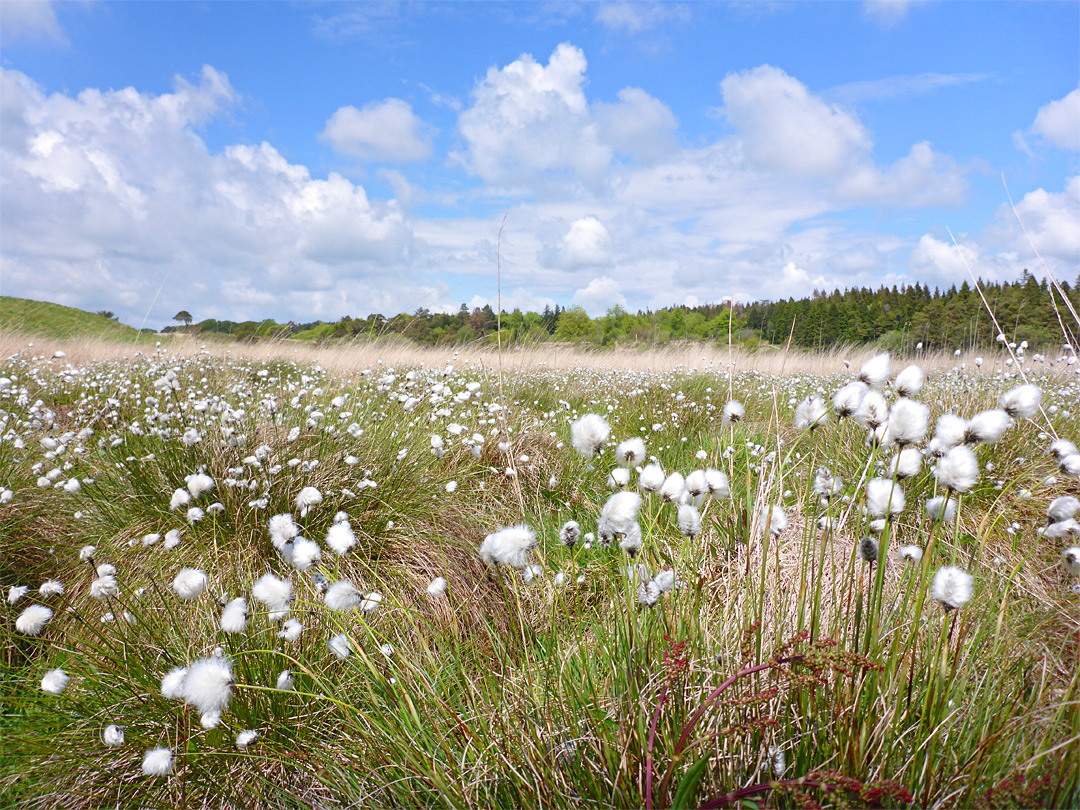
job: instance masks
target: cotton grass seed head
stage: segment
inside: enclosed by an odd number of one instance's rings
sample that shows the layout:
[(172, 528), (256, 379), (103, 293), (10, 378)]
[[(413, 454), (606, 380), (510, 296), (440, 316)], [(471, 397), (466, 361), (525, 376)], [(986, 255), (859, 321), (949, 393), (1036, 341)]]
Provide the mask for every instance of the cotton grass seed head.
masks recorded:
[(347, 635), (343, 633), (333, 636), (328, 643), (331, 652), (340, 660), (348, 658), (352, 651), (353, 647)]
[(428, 596), (436, 599), (442, 597), (446, 592), (448, 585), (447, 579), (443, 577), (437, 577), (431, 581), (426, 590)]
[(880, 389), (887, 383), (891, 372), (891, 362), (889, 353), (885, 352), (872, 357), (863, 364), (858, 375), (858, 380), (875, 389)]
[(208, 581), (205, 573), (198, 569), (192, 568), (183, 568), (177, 574), (172, 583), (172, 588), (180, 599), (188, 601), (198, 598), (206, 589)]
[(282, 580), (268, 573), (257, 580), (252, 589), (252, 596), (272, 611), (288, 611), (292, 598), (292, 583), (287, 580)]
[(898, 548), (897, 553), (898, 558), (901, 562), (916, 565), (921, 561), (923, 554), (923, 550), (918, 546), (910, 545), (912, 546), (902, 546)]
[[(536, 544), (535, 534), (526, 524), (520, 524), (497, 531), (486, 536), (479, 550), (480, 557), (489, 565), (503, 565), (521, 569), (528, 564), (529, 553)], [(623, 493), (618, 493), (615, 497)]]
[(1003, 410), (988, 410), (978, 414), (969, 420), (964, 435), (964, 443), (969, 444), (994, 444), (1013, 423), (1013, 419)]
[(104, 729), (102, 736), (104, 744), (108, 747), (118, 747), (123, 745), (125, 740), (125, 735), (123, 730), (119, 725), (111, 724)]
[(568, 548), (572, 548), (581, 539), (581, 529), (579, 523), (571, 520), (566, 522), (560, 530), (559, 537), (560, 543)]
[(936, 572), (931, 585), (931, 594), (934, 599), (941, 603), (947, 612), (964, 606), (971, 600), (973, 577), (958, 567), (948, 566), (940, 569)]
[(571, 424), (571, 431), (572, 447), (583, 457), (587, 458), (600, 453), (610, 434), (610, 427), (606, 420), (597, 414), (586, 414)]
[(833, 397), (833, 409), (839, 420), (855, 416), (861, 406), (862, 400), (869, 390), (866, 384), (862, 382), (856, 381), (843, 386)]
[(680, 504), (678, 508), (677, 521), (680, 532), (687, 537), (692, 538), (700, 534), (702, 527), (701, 517), (697, 508), (688, 504)]
[(722, 426), (727, 426), (742, 421), (745, 415), (745, 408), (739, 401), (731, 400), (725, 406), (722, 413)]
[(1001, 409), (1014, 419), (1032, 418), (1038, 413), (1043, 391), (1038, 386), (1031, 384), (1025, 384), (1012, 389), (1001, 396), (999, 403)]
[(339, 556), (343, 556), (349, 552), (356, 544), (356, 538), (350, 523), (346, 520), (340, 522), (336, 522), (332, 524), (328, 531), (326, 539), (326, 544), (333, 552)]
[(334, 611), (345, 612), (353, 610), (359, 605), (363, 598), (359, 591), (349, 581), (342, 580), (332, 584), (325, 593), (324, 600), (327, 607)]
[(897, 392), (901, 397), (914, 398), (918, 396), (925, 382), (925, 374), (919, 366), (915, 365), (909, 365), (896, 375), (894, 386)]
[(37, 636), (53, 617), (53, 610), (44, 605), (34, 604), (24, 609), (16, 619), (16, 631), (29, 636)]
[(1061, 496), (1053, 500), (1050, 504), (1047, 510), (1048, 523), (1055, 523), (1064, 521), (1074, 517), (1080, 510), (1080, 500), (1073, 496)]
[(41, 681), (41, 689), (47, 693), (55, 695), (59, 695), (65, 691), (69, 682), (69, 678), (63, 669), (58, 668), (46, 672)]
[(867, 509), (869, 514), (875, 518), (892, 517), (902, 512), (906, 505), (906, 499), (901, 488), (892, 479), (877, 478), (868, 482), (866, 489)]
[(601, 511), (601, 516), (615, 533), (626, 534), (636, 522), (641, 503), (641, 497), (635, 492), (618, 492), (609, 497)]
[(248, 607), (246, 599), (239, 597), (230, 601), (223, 609), (220, 622), (222, 631), (228, 634), (237, 634), (242, 633), (246, 630), (248, 615)]
[(172, 765), (173, 755), (170, 749), (161, 747), (146, 751), (142, 763), (142, 771), (145, 776), (163, 776), (169, 774), (172, 770)]
[(937, 496), (928, 499), (925, 505), (925, 510), (931, 521), (942, 521), (946, 523), (950, 523), (954, 520), (957, 510), (957, 500), (954, 498), (946, 498), (946, 496)]
[(279, 552), (284, 545), (298, 536), (299, 532), (292, 515), (287, 513), (275, 515), (269, 519), (269, 531), (272, 543)]
[(230, 660), (224, 657), (211, 656), (197, 660), (188, 667), (187, 673), (183, 680), (181, 691), (184, 701), (196, 708), (201, 714), (221, 714), (226, 710), (232, 694), (233, 678)]
[(873, 537), (867, 536), (860, 541), (858, 547), (859, 556), (864, 562), (873, 563), (878, 559), (879, 547), (879, 541)]
[(894, 441), (902, 447), (908, 446), (919, 443), (924, 439), (927, 429), (929, 418), (929, 408), (925, 404), (909, 398), (901, 398), (895, 402), (890, 410), (888, 425), (888, 429)]
[(952, 448), (938, 461), (934, 469), (934, 475), (939, 484), (954, 492), (964, 493), (970, 490), (974, 485), (978, 477), (979, 471), (978, 460), (970, 448), (961, 445)]
[(639, 478), (639, 485), (642, 490), (649, 492), (658, 492), (665, 482), (666, 477), (663, 468), (658, 464), (653, 463), (648, 465), (641, 470)]
[(1067, 571), (1074, 576), (1080, 576), (1080, 547), (1074, 547), (1066, 548), (1062, 553), (1062, 562)]
[(160, 684), (160, 690), (162, 695), (169, 699), (181, 699), (183, 696), (183, 682), (188, 670), (187, 667), (179, 666), (171, 670), (162, 677)]
[(646, 449), (644, 441), (640, 438), (635, 437), (630, 439), (625, 440), (617, 445), (616, 452), (616, 458), (617, 462), (621, 467), (628, 468), (633, 468), (638, 466), (645, 460)]

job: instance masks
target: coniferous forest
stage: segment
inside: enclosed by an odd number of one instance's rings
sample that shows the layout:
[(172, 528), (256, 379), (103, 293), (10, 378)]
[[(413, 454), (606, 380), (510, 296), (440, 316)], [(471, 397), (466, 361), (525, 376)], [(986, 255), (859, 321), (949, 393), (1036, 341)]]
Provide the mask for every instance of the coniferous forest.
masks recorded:
[[(729, 340), (750, 349), (764, 345), (786, 345), (823, 351), (839, 345), (875, 344), (893, 350), (962, 348), (991, 345), (998, 333), (986, 307), (994, 313), (1001, 331), (1009, 340), (1042, 349), (1060, 345), (1065, 334), (1075, 346), (1077, 325), (1064, 299), (1080, 311), (1080, 279), (1061, 283), (1061, 291), (1025, 270), (1015, 282), (978, 282), (978, 287), (966, 283), (943, 290), (922, 285), (816, 291), (809, 298), (734, 304), (733, 310), (725, 303), (670, 307), (632, 312), (617, 306), (600, 317), (590, 317), (581, 306), (546, 308), (544, 312), (503, 311), (502, 340), (511, 345), (558, 341), (600, 346), (627, 345), (657, 345), (690, 340), (726, 344)], [(397, 335), (421, 345), (466, 344), (493, 340), (500, 321), (491, 305), (469, 309), (464, 303), (456, 314), (438, 313), (421, 308), (410, 314), (345, 317), (335, 322), (290, 323), (205, 320), (189, 328), (196, 332), (229, 334), (237, 338), (288, 337), (316, 340)]]

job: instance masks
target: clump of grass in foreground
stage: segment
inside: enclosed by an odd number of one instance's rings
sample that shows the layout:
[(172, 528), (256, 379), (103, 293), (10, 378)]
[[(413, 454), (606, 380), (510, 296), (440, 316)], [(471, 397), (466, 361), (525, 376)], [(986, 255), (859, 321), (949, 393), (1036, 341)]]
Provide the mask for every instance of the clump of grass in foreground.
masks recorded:
[[(175, 356), (161, 350), (138, 359), (75, 367), (17, 355), (0, 368), (3, 417), (0, 564), (5, 600), (1, 785), (11, 803), (28, 806), (651, 806), (939, 806), (1066, 805), (1077, 801), (1077, 581), (1058, 562), (1070, 531), (1063, 520), (1046, 527), (1049, 501), (1078, 489), (1067, 446), (1047, 455), (1053, 437), (1077, 437), (1076, 377), (1029, 371), (1041, 387), (1041, 411), (1021, 404), (995, 441), (975, 419), (953, 443), (936, 419), (949, 411), (968, 420), (1018, 384), (1008, 373), (955, 370), (895, 386), (929, 406), (925, 416), (888, 387), (888, 359), (869, 363), (849, 417), (835, 420), (832, 394), (855, 378), (590, 370), (515, 373), (505, 383), (505, 401), (484, 367), (391, 368), (376, 363), (347, 377), (290, 362)], [(970, 431), (974, 471), (937, 460)], [(923, 506), (937, 495), (936, 520)]]

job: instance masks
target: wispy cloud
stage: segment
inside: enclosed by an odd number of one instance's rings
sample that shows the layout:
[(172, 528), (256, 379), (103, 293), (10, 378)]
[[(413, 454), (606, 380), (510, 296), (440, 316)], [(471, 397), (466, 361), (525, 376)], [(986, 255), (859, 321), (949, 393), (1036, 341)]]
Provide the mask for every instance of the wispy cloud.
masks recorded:
[(929, 72), (920, 74), (890, 76), (875, 80), (853, 82), (839, 85), (824, 92), (824, 96), (835, 103), (854, 104), (869, 101), (893, 100), (923, 95), (943, 88), (956, 87), (988, 80), (993, 77), (994, 73), (977, 73), (943, 74)]
[(43, 41), (50, 41), (64, 46), (69, 43), (59, 24), (53, 3), (46, 0), (5, 0), (0, 6), (0, 29), (4, 42), (19, 38)]
[(903, 21), (908, 15), (910, 9), (914, 6), (929, 1), (927, 0), (864, 0), (864, 13), (881, 27), (888, 29)]

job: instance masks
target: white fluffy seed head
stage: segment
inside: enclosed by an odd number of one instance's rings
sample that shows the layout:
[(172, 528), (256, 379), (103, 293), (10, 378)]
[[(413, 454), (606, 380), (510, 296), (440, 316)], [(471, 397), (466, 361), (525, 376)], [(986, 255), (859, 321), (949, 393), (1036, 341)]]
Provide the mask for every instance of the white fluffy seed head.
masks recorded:
[(825, 401), (817, 395), (810, 395), (800, 402), (796, 409), (795, 416), (795, 427), (799, 429), (815, 429), (824, 424), (828, 410)]
[(214, 488), (215, 482), (210, 476), (203, 473), (197, 473), (185, 477), (185, 482), (188, 490), (193, 498), (197, 498)]
[(918, 474), (921, 469), (922, 463), (922, 455), (916, 448), (908, 447), (899, 452), (893, 460), (890, 469), (892, 477), (899, 479), (911, 478)]
[(950, 448), (962, 444), (967, 428), (967, 421), (954, 414), (948, 413), (940, 415), (936, 423), (934, 438), (945, 448)]
[(55, 695), (59, 695), (64, 692), (69, 682), (69, 678), (63, 669), (58, 668), (46, 672), (41, 681), (41, 687), (45, 692)]
[(478, 551), (481, 557), (488, 565), (503, 565), (523, 569), (528, 563), (529, 552), (536, 544), (535, 534), (526, 524), (521, 524), (502, 529), (486, 536)]
[(921, 561), (923, 554), (922, 548), (913, 545), (911, 546), (902, 546), (898, 548), (897, 555), (900, 561), (906, 563), (910, 563), (916, 566)]
[(909, 365), (896, 375), (894, 386), (900, 397), (914, 398), (918, 396), (925, 382), (925, 374), (919, 366), (915, 365)]
[(882, 395), (876, 390), (870, 390), (864, 395), (854, 416), (857, 421), (869, 429), (874, 430), (887, 423), (889, 413), (888, 404)]
[(342, 580), (332, 584), (327, 590), (324, 596), (324, 601), (327, 607), (334, 611), (345, 612), (353, 610), (359, 605), (363, 598), (359, 591), (348, 580)]
[(878, 478), (869, 481), (866, 488), (867, 508), (870, 515), (875, 518), (892, 517), (902, 512), (906, 505), (906, 500), (902, 489), (891, 479)]
[(957, 501), (954, 497), (947, 500), (945, 496), (936, 496), (926, 501), (925, 510), (929, 518), (933, 521), (941, 520), (947, 523), (952, 522), (955, 517), (957, 509)]
[(630, 469), (622, 467), (617, 467), (610, 472), (608, 478), (608, 486), (613, 489), (622, 489), (628, 485), (630, 477)]
[(936, 600), (948, 611), (961, 608), (971, 599), (973, 577), (958, 567), (947, 566), (938, 570), (933, 579), (931, 587), (931, 595)]
[(34, 604), (23, 610), (16, 620), (16, 629), (21, 633), (31, 636), (37, 636), (53, 616), (53, 610), (44, 605)]
[(708, 494), (709, 490), (708, 484), (704, 470), (695, 470), (686, 476), (685, 483), (686, 489), (689, 494), (695, 497)]
[(650, 492), (658, 492), (665, 482), (665, 473), (660, 465), (654, 463), (648, 465), (641, 470), (639, 478), (639, 485), (641, 489)]
[(586, 414), (571, 424), (572, 447), (583, 457), (591, 457), (601, 451), (610, 434), (610, 426), (604, 418), (597, 414)]
[(677, 521), (680, 530), (682, 534), (688, 537), (693, 538), (701, 533), (702, 526), (700, 514), (697, 508), (689, 504), (680, 504), (678, 508)]
[(328, 643), (329, 648), (339, 660), (343, 660), (349, 657), (352, 651), (352, 645), (347, 635), (342, 633), (332, 637)]
[(619, 543), (620, 549), (633, 557), (639, 553), (642, 547), (643, 543), (642, 533), (639, 525), (635, 522), (627, 528)]
[(1074, 576), (1080, 576), (1080, 547), (1074, 547), (1066, 548), (1062, 553), (1062, 562), (1067, 571)]
[(776, 538), (788, 528), (788, 519), (785, 510), (779, 504), (764, 508), (760, 519), (763, 529), (768, 522), (770, 533)]
[(257, 741), (258, 733), (256, 730), (244, 730), (237, 735), (236, 742), (238, 748), (245, 750)]
[(1013, 423), (1013, 419), (1003, 410), (990, 410), (979, 413), (968, 421), (964, 436), (965, 443), (971, 444), (975, 443), (992, 444), (998, 440)]
[(448, 582), (446, 578), (442, 577), (437, 577), (429, 584), (426, 590), (427, 594), (433, 598), (440, 598), (445, 594), (448, 586)]
[(301, 516), (305, 516), (310, 508), (317, 505), (323, 501), (323, 494), (316, 488), (312, 486), (305, 486), (296, 496), (295, 501), (297, 508), (301, 511)]
[(608, 498), (602, 510), (601, 516), (615, 533), (625, 534), (636, 522), (641, 503), (641, 496), (635, 492), (628, 491), (616, 493)]
[(232, 692), (233, 678), (230, 660), (224, 657), (212, 656), (198, 660), (189, 666), (182, 684), (182, 695), (185, 701), (194, 707), (202, 714), (222, 714), (227, 708)]
[(142, 763), (142, 771), (145, 776), (163, 776), (169, 774), (172, 770), (172, 763), (173, 755), (170, 749), (163, 747), (148, 750), (145, 754)]
[(333, 523), (328, 531), (326, 539), (326, 544), (333, 552), (339, 556), (343, 556), (356, 545), (356, 539), (351, 524), (346, 520)]
[(722, 425), (725, 426), (739, 422), (745, 417), (745, 408), (739, 401), (731, 400), (724, 406), (722, 417)]
[(710, 468), (705, 471), (706, 481), (710, 496), (715, 499), (726, 498), (730, 496), (730, 489), (728, 479), (724, 472)]
[(183, 696), (183, 681), (187, 674), (187, 667), (177, 666), (164, 675), (160, 683), (161, 694), (168, 699), (181, 699)]
[(894, 403), (890, 411), (888, 423), (888, 429), (894, 441), (903, 447), (916, 444), (922, 441), (926, 435), (929, 418), (929, 408), (925, 404), (909, 398), (901, 398)]
[(321, 559), (321, 550), (317, 543), (302, 537), (298, 537), (290, 544), (286, 544), (282, 550), (282, 555), (288, 563), (298, 570), (306, 570)]
[(616, 452), (617, 463), (622, 467), (629, 468), (634, 468), (641, 464), (645, 459), (646, 449), (644, 442), (641, 438), (637, 437), (625, 440), (617, 445)]
[(234, 634), (243, 633), (247, 627), (248, 609), (246, 599), (239, 597), (230, 601), (223, 609), (220, 622), (222, 631), (228, 634)]
[(869, 389), (865, 383), (856, 380), (844, 386), (833, 396), (833, 409), (839, 419), (855, 416), (859, 409), (862, 401)]
[(275, 515), (269, 519), (269, 531), (272, 543), (279, 552), (284, 545), (298, 536), (299, 531), (291, 514), (286, 513)]
[(935, 478), (941, 485), (954, 492), (966, 492), (973, 487), (978, 477), (979, 469), (977, 458), (970, 448), (961, 445), (951, 448), (937, 463), (934, 469)]
[(271, 574), (266, 574), (255, 583), (252, 589), (252, 596), (258, 601), (265, 605), (272, 611), (288, 610), (292, 597), (292, 585), (290, 581), (279, 579)]
[(1038, 386), (1031, 384), (1025, 384), (1012, 389), (1001, 396), (999, 403), (1000, 407), (1014, 419), (1031, 418), (1038, 413), (1042, 395), (1042, 391)]
[(1072, 496), (1062, 496), (1053, 500), (1050, 504), (1047, 510), (1048, 523), (1055, 523), (1064, 521), (1074, 517), (1080, 510), (1080, 500)]
[(679, 472), (673, 472), (665, 479), (660, 491), (660, 493), (664, 500), (670, 502), (678, 502), (682, 497), (686, 490), (684, 477)]
[(207, 588), (207, 578), (205, 573), (198, 569), (192, 568), (183, 568), (177, 574), (172, 583), (172, 588), (179, 598), (186, 601), (197, 599)]
[(858, 380), (875, 389), (880, 389), (887, 383), (891, 372), (891, 362), (889, 353), (885, 352), (872, 357), (863, 364), (858, 376)]
[(293, 691), (295, 687), (294, 679), (290, 670), (284, 670), (277, 676), (276, 683), (276, 689), (280, 691)]
[(179, 488), (174, 491), (170, 501), (170, 510), (173, 511), (187, 506), (191, 501), (191, 496), (187, 490), (182, 488)]
[(567, 521), (560, 530), (559, 538), (561, 543), (566, 546), (571, 548), (581, 539), (581, 529), (578, 521)]
[(110, 724), (104, 729), (102, 737), (104, 744), (108, 747), (117, 747), (123, 745), (125, 739), (125, 735), (122, 728), (114, 724)]

